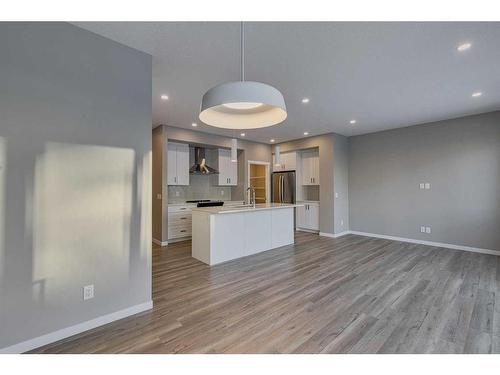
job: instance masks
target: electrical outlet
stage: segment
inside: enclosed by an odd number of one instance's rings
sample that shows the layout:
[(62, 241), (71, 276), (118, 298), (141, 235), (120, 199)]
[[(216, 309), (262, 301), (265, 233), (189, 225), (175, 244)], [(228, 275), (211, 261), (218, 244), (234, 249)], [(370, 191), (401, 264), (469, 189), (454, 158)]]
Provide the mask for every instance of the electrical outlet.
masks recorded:
[(430, 183), (425, 183), (425, 189), (428, 190), (430, 189)]
[(425, 188), (425, 184), (424, 183), (420, 183), (419, 185), (419, 189), (423, 190)]
[(175, 191), (175, 196), (178, 197), (179, 197), (180, 194), (179, 191)]
[(221, 196), (224, 196), (224, 190), (221, 190), (220, 193)]
[(426, 227), (425, 230), (426, 233), (429, 234), (431, 233), (431, 228), (430, 227)]
[(426, 231), (426, 227), (422, 226), (420, 228), (420, 232), (423, 233), (427, 232)]
[(336, 191), (335, 193), (335, 198), (338, 198), (339, 196), (339, 195)]
[(344, 224), (344, 220), (341, 220), (341, 226), (345, 225)]
[(83, 300), (86, 300), (94, 298), (94, 285), (88, 285), (83, 287)]

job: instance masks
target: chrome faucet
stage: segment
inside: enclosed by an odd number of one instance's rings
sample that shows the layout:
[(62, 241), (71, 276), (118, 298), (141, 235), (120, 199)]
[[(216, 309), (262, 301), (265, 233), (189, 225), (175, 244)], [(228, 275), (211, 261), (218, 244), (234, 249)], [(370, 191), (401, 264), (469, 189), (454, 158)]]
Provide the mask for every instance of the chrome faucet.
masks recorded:
[[(249, 187), (246, 189), (247, 195), (247, 196), (249, 195), (249, 204), (252, 204), (254, 209), (255, 207), (256, 209), (255, 188), (253, 187)], [(252, 194), (250, 195), (248, 193), (249, 189), (250, 190)]]

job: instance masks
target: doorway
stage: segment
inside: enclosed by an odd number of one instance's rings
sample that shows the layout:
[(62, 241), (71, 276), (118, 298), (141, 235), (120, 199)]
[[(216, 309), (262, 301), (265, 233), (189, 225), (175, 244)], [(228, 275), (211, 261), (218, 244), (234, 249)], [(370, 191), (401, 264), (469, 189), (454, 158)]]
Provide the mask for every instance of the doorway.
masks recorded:
[(252, 161), (248, 161), (248, 186), (254, 188), (255, 190), (256, 203), (258, 204), (270, 202), (270, 163), (266, 162)]

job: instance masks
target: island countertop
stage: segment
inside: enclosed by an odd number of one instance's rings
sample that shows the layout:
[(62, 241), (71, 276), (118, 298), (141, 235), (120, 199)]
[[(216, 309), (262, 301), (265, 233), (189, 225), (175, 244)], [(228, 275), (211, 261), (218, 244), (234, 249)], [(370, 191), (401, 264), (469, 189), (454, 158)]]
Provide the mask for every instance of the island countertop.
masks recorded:
[(253, 205), (243, 206), (231, 206), (223, 207), (225, 206), (205, 207), (197, 207), (192, 209), (193, 213), (194, 212), (198, 211), (210, 214), (226, 214), (233, 213), (250, 212), (266, 210), (282, 209), (303, 206), (303, 204), (293, 204), (271, 203), (266, 203), (264, 204), (256, 204), (255, 209)]

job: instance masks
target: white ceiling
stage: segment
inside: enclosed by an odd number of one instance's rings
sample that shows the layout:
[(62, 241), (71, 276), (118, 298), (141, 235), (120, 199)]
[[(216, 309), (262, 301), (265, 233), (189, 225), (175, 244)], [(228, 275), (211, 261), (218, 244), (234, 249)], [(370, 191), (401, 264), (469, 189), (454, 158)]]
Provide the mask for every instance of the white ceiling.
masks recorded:
[[(350, 136), (500, 109), (500, 23), (458, 23), (441, 22), (429, 23), (315, 22), (289, 23), (270, 22), (262, 23), (245, 23), (246, 79), (264, 82), (273, 85), (284, 94), (289, 116), (284, 123), (269, 128), (247, 131), (245, 138), (268, 143), (272, 137), (278, 142), (304, 137), (303, 132), (308, 131), (310, 135), (334, 132)], [(152, 55), (153, 59), (153, 126), (164, 124), (192, 129), (191, 123), (198, 122), (197, 130), (222, 135), (233, 135), (232, 131), (221, 130), (202, 124), (197, 118), (202, 95), (211, 87), (220, 83), (240, 79), (240, 23), (160, 22), (83, 22), (76, 25)], [(472, 48), (460, 54), (456, 48), (461, 42), (472, 42)], [(484, 92), (481, 97), (471, 99), (471, 94), (476, 91)], [(170, 99), (165, 102), (160, 99), (160, 94), (168, 94)], [(302, 97), (311, 98), (308, 104), (301, 104)], [(349, 124), (350, 119), (357, 119), (356, 125)]]

